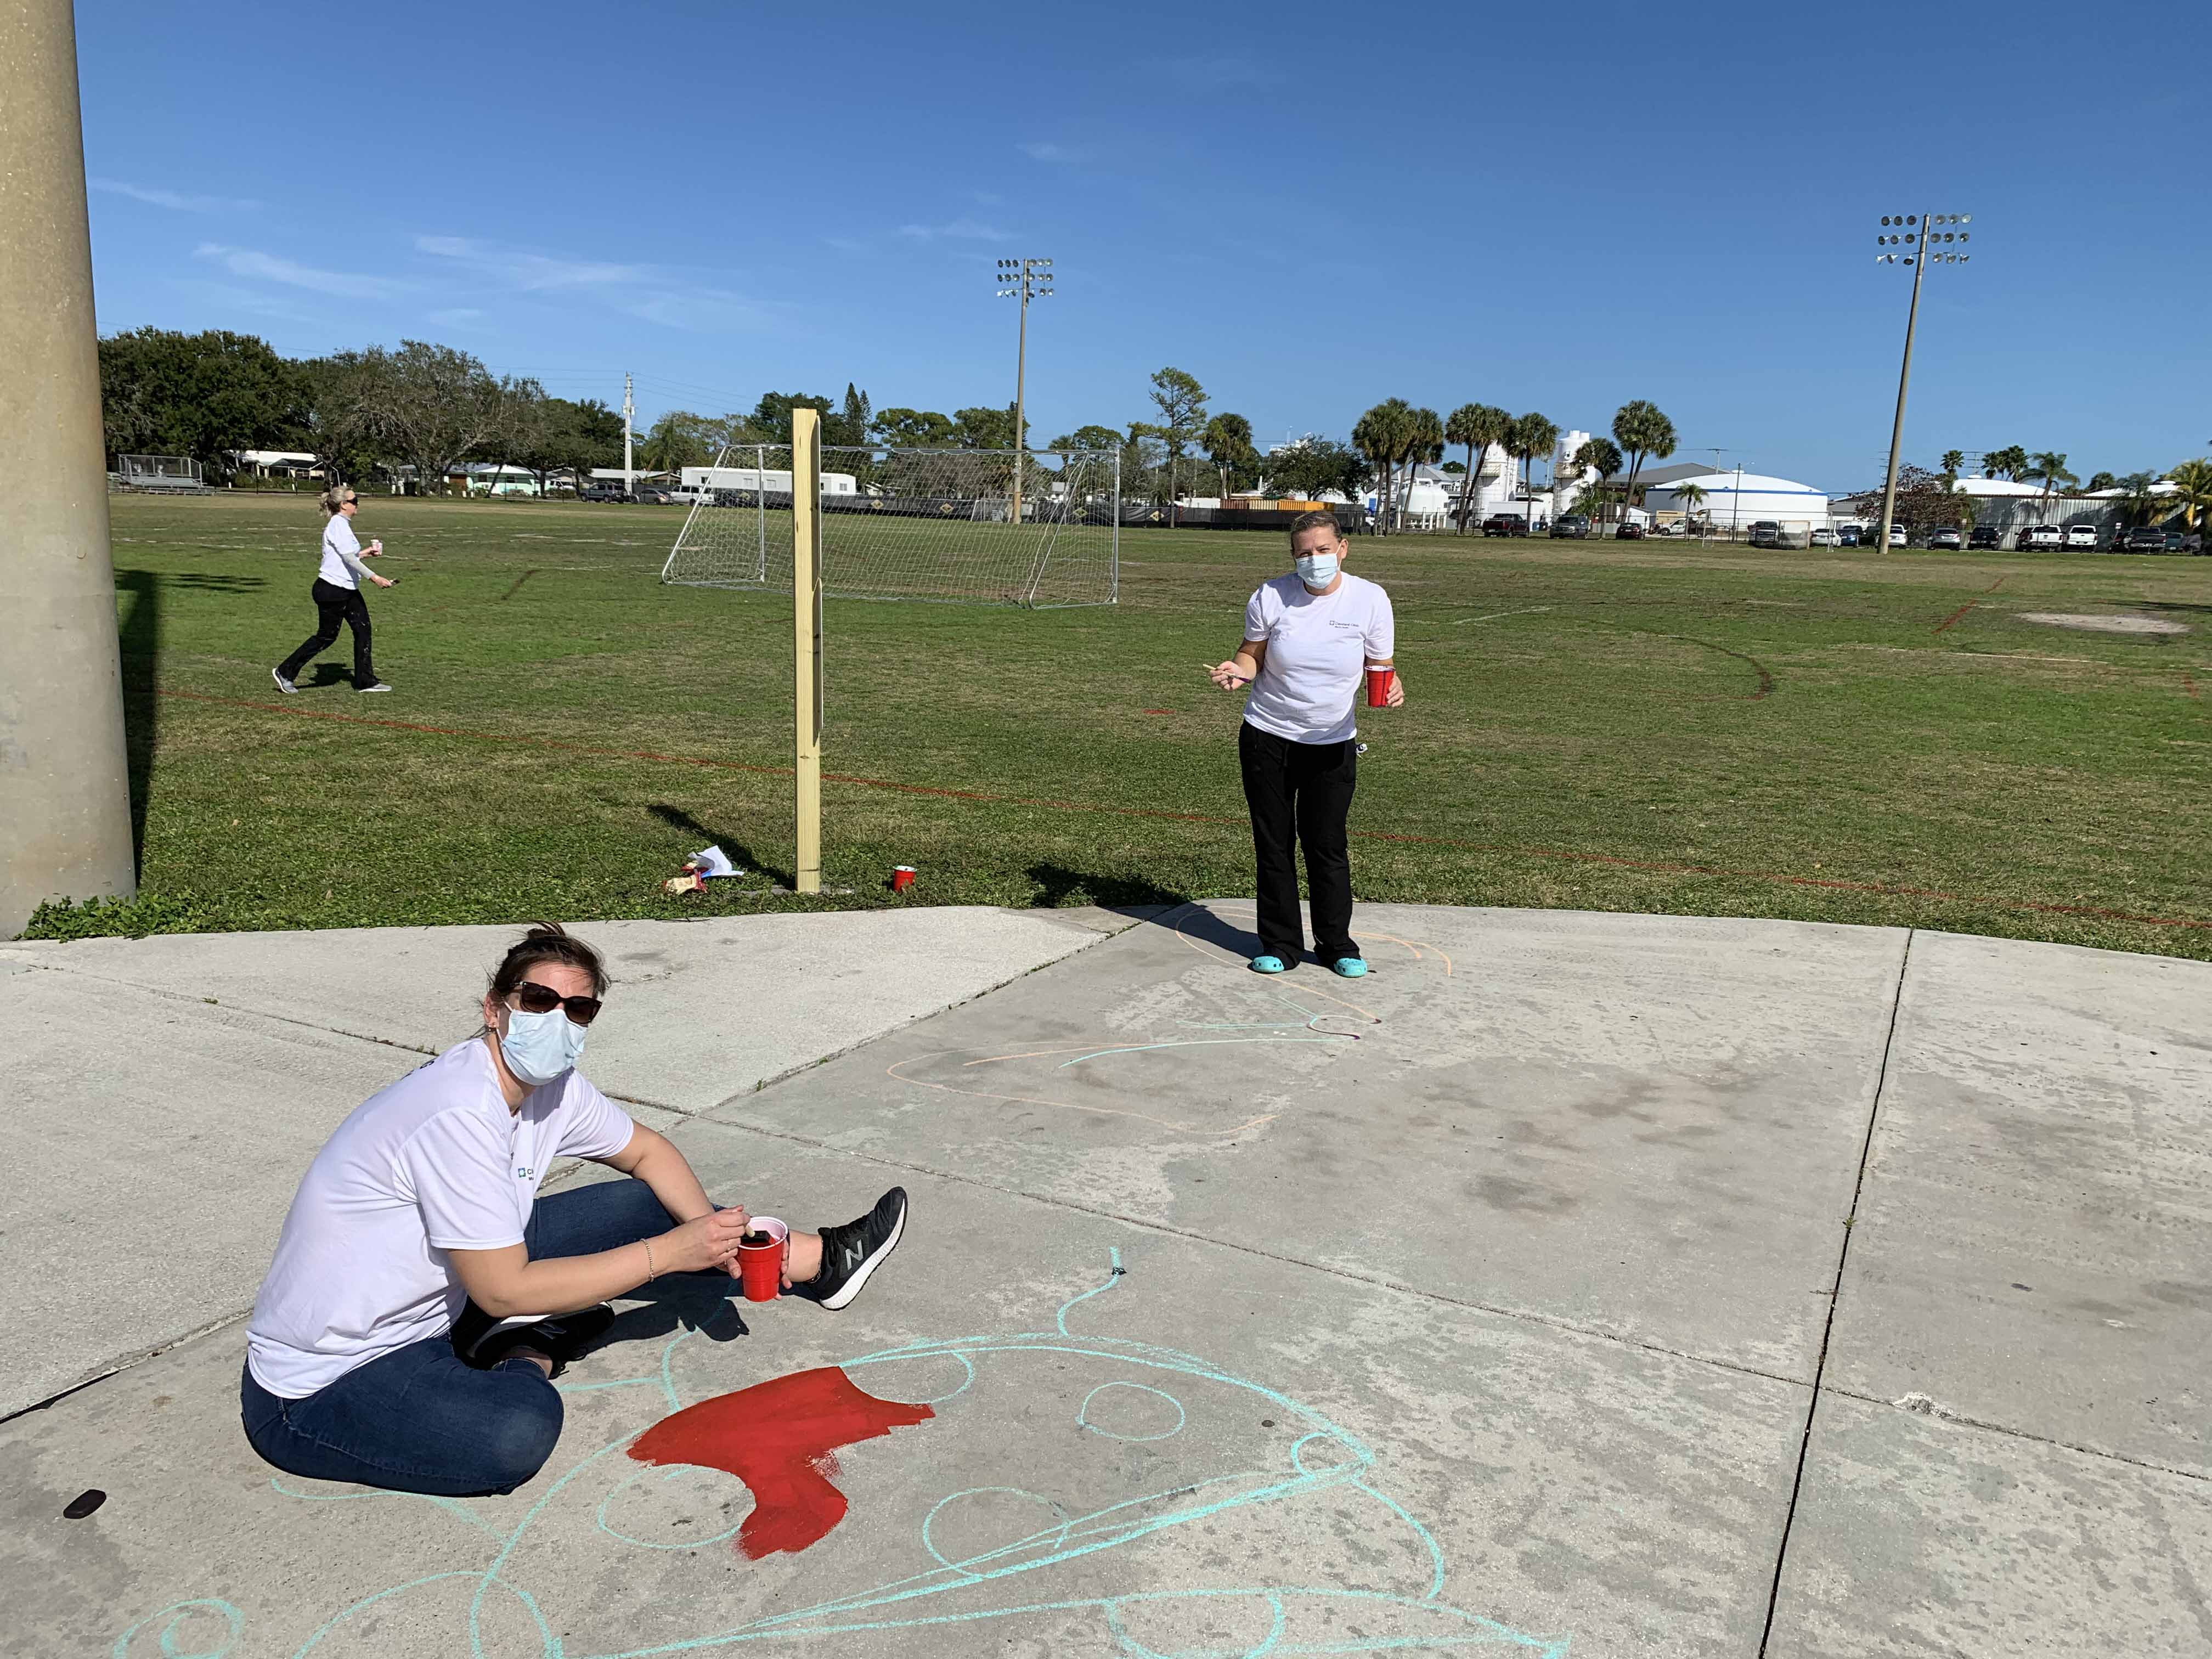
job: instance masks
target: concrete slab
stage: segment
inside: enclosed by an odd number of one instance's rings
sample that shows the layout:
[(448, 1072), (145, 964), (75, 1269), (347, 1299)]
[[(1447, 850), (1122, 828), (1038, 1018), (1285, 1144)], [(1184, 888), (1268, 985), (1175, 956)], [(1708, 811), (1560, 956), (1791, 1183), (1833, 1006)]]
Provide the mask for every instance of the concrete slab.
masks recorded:
[[(592, 1076), (609, 1093), (690, 1114), (1007, 981), (1131, 924), (1104, 911), (1014, 911), (986, 907), (918, 908), (897, 910), (576, 924), (575, 930), (605, 954), (615, 984), (607, 1020), (592, 1036)], [(162, 936), (0, 946), (0, 956), (57, 971), (159, 988), (434, 1054), (472, 1030), (488, 972), (523, 928), (502, 926)]]
[(1893, 1006), (1904, 932), (1767, 921), (1364, 905), (1358, 923), (1374, 973), (1354, 982), (1309, 965), (1273, 981), (1247, 970), (1249, 904), (1188, 908), (1126, 933), (1057, 969), (722, 1109), (714, 1115), (1239, 1245), (1248, 1249), (1810, 1382)]
[(1976, 1659), (2055, 1655), (2200, 1656), (2212, 1651), (2212, 1490), (2203, 1481), (2033, 1440), (1913, 1414), (1885, 1406), (1823, 1395), (1779, 1592), (1771, 1652), (1799, 1659), (1867, 1659), (1870, 1656), (1972, 1656)]
[[(841, 1316), (796, 1304), (726, 1312), (702, 1299), (633, 1308), (624, 1335), (571, 1370), (564, 1439), (544, 1474), (513, 1497), (440, 1503), (278, 1478), (252, 1458), (234, 1420), (239, 1342), (227, 1332), (0, 1428), (0, 1552), (15, 1638), (30, 1651), (331, 1656), (359, 1653), (610, 1656), (699, 1649), (928, 1655), (1251, 1650), (1276, 1628), (1282, 1650), (1456, 1651), (1708, 1656), (1754, 1653), (1806, 1392), (1791, 1385), (1423, 1297), (955, 1182), (915, 1177), (912, 1237), (859, 1304)], [(933, 1419), (837, 1451), (834, 1479), (851, 1509), (805, 1553), (746, 1559), (731, 1535), (753, 1503), (744, 1486), (706, 1466), (649, 1470), (623, 1455), (628, 1439), (678, 1408), (799, 1370), (834, 1364), (878, 1398), (934, 1401)], [(804, 1218), (849, 1213), (874, 1194), (855, 1159), (695, 1121), (676, 1132), (714, 1189)], [(63, 1520), (61, 1508), (90, 1486), (110, 1495), (88, 1520)]]
[(1924, 933), (1915, 935), (1883, 1100), (1841, 1296), (1828, 1377), (1836, 1386), (1882, 1400), (1924, 1394), (1949, 1413), (2201, 1475), (2212, 1474), (2212, 963)]

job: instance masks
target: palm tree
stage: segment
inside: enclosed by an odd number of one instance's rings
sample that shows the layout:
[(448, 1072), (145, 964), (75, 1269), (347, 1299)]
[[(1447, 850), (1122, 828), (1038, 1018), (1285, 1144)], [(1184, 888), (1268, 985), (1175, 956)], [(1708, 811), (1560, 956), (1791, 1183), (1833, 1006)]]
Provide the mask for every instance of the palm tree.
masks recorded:
[(1641, 466), (1646, 458), (1668, 459), (1674, 452), (1678, 437), (1670, 419), (1648, 400), (1636, 399), (1626, 404), (1617, 411), (1612, 424), (1612, 434), (1629, 459), (1629, 476), (1625, 492), (1625, 501), (1632, 501)]
[(1406, 488), (1402, 499), (1409, 500), (1416, 466), (1424, 464), (1432, 464), (1442, 458), (1447, 441), (1443, 418), (1432, 409), (1421, 408), (1412, 410), (1400, 457), (1407, 470)]
[(1703, 487), (1692, 482), (1686, 482), (1675, 486), (1674, 492), (1676, 500), (1682, 505), (1686, 517), (1699, 516), (1697, 510), (1701, 507), (1706, 498), (1706, 492)]
[(2157, 478), (2148, 471), (2141, 471), (2120, 477), (2115, 483), (2121, 491), (2120, 504), (2124, 517), (2131, 524), (2147, 525), (2154, 522), (2167, 500), (2155, 490)]
[(1469, 506), (1479, 479), (1482, 459), (1491, 446), (1504, 442), (1513, 419), (1504, 409), (1471, 402), (1455, 410), (1445, 424), (1446, 442), (1467, 446), (1468, 456), (1468, 471), (1462, 481), (1456, 513), (1459, 533), (1466, 534)]
[(1251, 424), (1247, 418), (1237, 413), (1226, 412), (1213, 416), (1204, 429), (1201, 442), (1210, 459), (1215, 463), (1220, 477), (1220, 495), (1225, 499), (1230, 494), (1232, 471), (1247, 470), (1256, 459)]
[(1518, 416), (1512, 422), (1505, 444), (1508, 453), (1522, 463), (1522, 484), (1524, 499), (1531, 495), (1531, 474), (1533, 460), (1540, 455), (1549, 455), (1558, 442), (1559, 427), (1540, 413), (1529, 412)]
[(1390, 521), (1396, 465), (1406, 447), (1415, 410), (1402, 398), (1392, 398), (1372, 407), (1362, 416), (1352, 429), (1352, 442), (1376, 471), (1378, 482), (1377, 525), (1387, 534)]
[(2027, 453), (2021, 446), (2014, 445), (1984, 453), (1983, 461), (1985, 477), (2002, 477), (2017, 482), (2027, 470), (2030, 464)]
[(2167, 498), (2179, 502), (2185, 527), (2194, 530), (2212, 520), (2212, 459), (2191, 459), (2178, 465), (2169, 472), (2167, 481), (2176, 488), (2176, 495)]
[(2043, 486), (2042, 495), (2047, 499), (2056, 483), (2076, 482), (2066, 468), (2067, 454), (2057, 452), (2039, 452), (2029, 457), (2027, 465), (2023, 470), (2029, 481), (2041, 480)]
[(1594, 471), (1598, 475), (1595, 488), (1591, 493), (1599, 504), (1596, 515), (1601, 521), (1607, 510), (1606, 487), (1611, 477), (1619, 473), (1623, 463), (1621, 453), (1613, 441), (1601, 437), (1589, 439), (1577, 449), (1571, 460), (1578, 475)]
[(1944, 453), (1941, 463), (1941, 471), (1947, 479), (1954, 482), (1964, 465), (1965, 456), (1962, 451), (1953, 449)]

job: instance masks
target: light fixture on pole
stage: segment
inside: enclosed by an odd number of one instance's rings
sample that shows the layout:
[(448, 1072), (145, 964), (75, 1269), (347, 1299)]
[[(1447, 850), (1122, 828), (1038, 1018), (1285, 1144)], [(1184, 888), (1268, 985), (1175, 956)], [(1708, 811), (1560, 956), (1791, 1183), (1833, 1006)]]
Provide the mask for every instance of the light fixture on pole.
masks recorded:
[(1963, 264), (1971, 257), (1962, 246), (1971, 240), (1964, 227), (1971, 222), (1971, 215), (1892, 215), (1881, 216), (1877, 263), (1893, 265), (1900, 263), (1915, 270), (1876, 544), (1886, 555), (1890, 547), (1902, 430), (1922, 283), (1930, 263)]
[(1015, 400), (1013, 447), (1015, 452), (1011, 500), (1010, 523), (1021, 523), (1023, 477), (1025, 468), (1025, 368), (1027, 313), (1031, 298), (1048, 297), (1054, 293), (1051, 258), (999, 258), (995, 279), (997, 297), (1016, 297), (1019, 302), (1020, 319), (1018, 343), (1017, 396)]

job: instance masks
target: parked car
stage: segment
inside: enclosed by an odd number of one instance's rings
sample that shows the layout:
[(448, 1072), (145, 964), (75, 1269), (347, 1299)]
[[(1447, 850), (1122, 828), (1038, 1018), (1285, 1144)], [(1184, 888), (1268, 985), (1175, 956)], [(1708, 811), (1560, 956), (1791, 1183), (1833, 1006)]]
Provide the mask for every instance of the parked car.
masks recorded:
[(1778, 521), (1761, 520), (1753, 522), (1749, 528), (1748, 543), (1753, 546), (1777, 548), (1782, 546), (1783, 538), (1782, 526)]
[(1548, 533), (1552, 538), (1587, 538), (1590, 530), (1590, 520), (1584, 514), (1565, 514), (1552, 524)]
[(2065, 545), (2065, 534), (2058, 526), (2046, 524), (2027, 526), (2021, 531), (2015, 545), (2021, 550), (2045, 550), (2060, 548)]
[(2088, 523), (2075, 523), (2064, 528), (2064, 545), (2069, 549), (2084, 549), (2094, 550), (2097, 545), (2098, 538), (2095, 525)]
[(618, 485), (602, 483), (596, 483), (584, 486), (579, 493), (579, 500), (589, 502), (620, 502), (628, 500), (627, 493)]
[(678, 497), (669, 489), (657, 485), (639, 484), (635, 489), (633, 499), (642, 503), (666, 505), (677, 501)]
[(1527, 520), (1520, 515), (1506, 514), (1496, 514), (1486, 520), (1482, 526), (1482, 534), (1490, 537), (1522, 537), (1528, 533)]
[(1927, 544), (1931, 550), (1960, 550), (1965, 544), (1960, 532), (1956, 527), (1939, 527), (1930, 533)]
[(2152, 526), (2136, 526), (2127, 532), (2123, 550), (2130, 553), (2148, 552), (2161, 552), (2166, 550), (2165, 532)]
[(1968, 547), (1979, 550), (1994, 550), (2002, 548), (2002, 532), (1999, 527), (1992, 526), (1975, 526), (1971, 531), (1968, 539)]
[(1855, 526), (1846, 526), (1837, 531), (1837, 545), (1840, 547), (1856, 547), (1862, 544), (1864, 538), (1862, 529)]
[(1646, 532), (1644, 526), (1634, 522), (1624, 521), (1615, 528), (1614, 538), (1618, 540), (1631, 540), (1645, 538)]
[(1840, 545), (1838, 532), (1829, 526), (1819, 526), (1811, 531), (1808, 540), (1808, 546), (1823, 547), (1835, 547)]

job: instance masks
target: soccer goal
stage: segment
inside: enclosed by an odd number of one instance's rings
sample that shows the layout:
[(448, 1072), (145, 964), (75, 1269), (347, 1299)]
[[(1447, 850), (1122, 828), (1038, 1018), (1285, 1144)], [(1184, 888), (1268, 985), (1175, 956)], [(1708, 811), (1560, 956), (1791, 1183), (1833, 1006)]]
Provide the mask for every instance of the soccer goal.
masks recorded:
[[(1119, 455), (1114, 452), (994, 451), (824, 446), (822, 449), (819, 508), (823, 548), (823, 591), (830, 597), (1059, 607), (1115, 604), (1118, 597)], [(712, 466), (684, 468), (680, 491), (693, 505), (661, 574), (668, 584), (790, 592), (793, 585), (793, 456), (788, 446), (756, 445), (727, 447)]]

